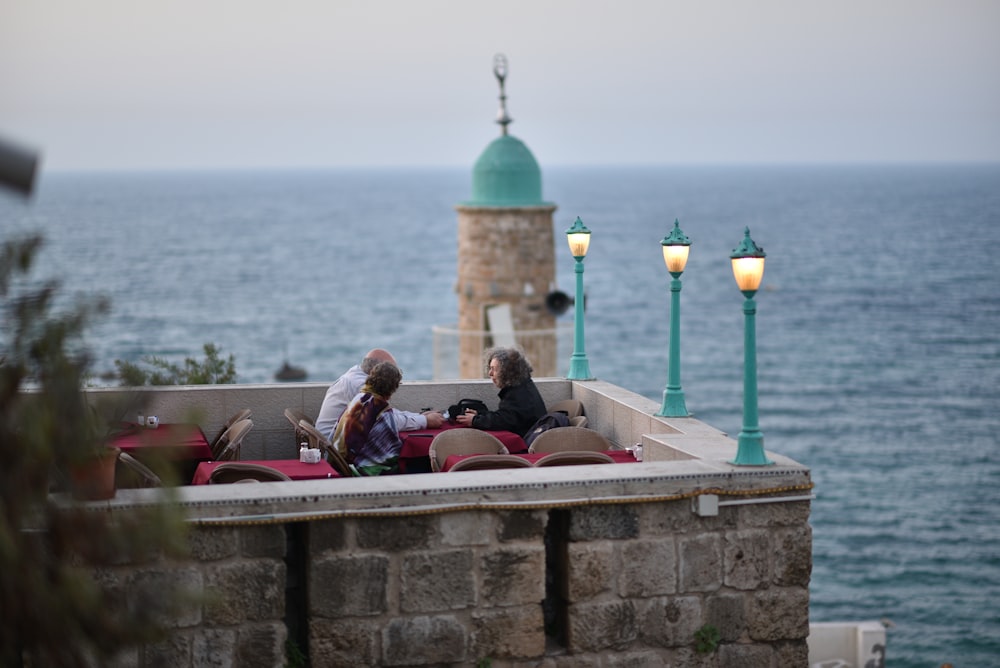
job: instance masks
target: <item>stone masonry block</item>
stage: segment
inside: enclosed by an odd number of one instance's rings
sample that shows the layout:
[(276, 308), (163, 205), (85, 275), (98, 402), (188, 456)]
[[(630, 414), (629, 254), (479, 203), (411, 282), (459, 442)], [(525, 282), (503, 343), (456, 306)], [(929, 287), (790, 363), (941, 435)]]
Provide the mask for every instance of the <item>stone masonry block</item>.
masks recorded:
[(634, 538), (638, 536), (639, 530), (638, 514), (635, 505), (616, 504), (610, 505), (587, 506), (573, 509), (571, 513), (569, 536), (571, 541), (578, 541)]
[(733, 642), (742, 638), (747, 631), (746, 612), (746, 601), (743, 594), (717, 594), (707, 598), (705, 602), (707, 623), (713, 625), (719, 630), (722, 641), (727, 642)]
[(221, 668), (233, 668), (236, 654), (236, 647), (237, 631), (233, 629), (226, 629), (211, 628), (204, 629), (193, 635), (192, 657), (191, 666), (211, 666)]
[(310, 613), (315, 616), (335, 619), (348, 616), (364, 616), (381, 614), (387, 610), (387, 594), (389, 559), (383, 555), (361, 555), (357, 556), (338, 556), (322, 558), (312, 562), (310, 570)]
[(774, 583), (781, 586), (808, 586), (811, 578), (812, 562), (812, 535), (811, 528), (807, 525), (781, 530), (777, 530), (772, 533), (772, 538), (774, 546)]
[(452, 513), (439, 515), (440, 522), (441, 542), (443, 546), (468, 546), (489, 544), (494, 527), (494, 516), (487, 513), (469, 512)]
[(476, 602), (475, 580), (472, 572), (473, 556), (471, 549), (412, 554), (403, 558), (401, 570), (401, 610), (405, 613), (424, 613), (444, 610), (465, 608), (474, 606)]
[(357, 523), (357, 541), (360, 548), (396, 553), (419, 549), (425, 549), (433, 542), (440, 540), (437, 534), (439, 517), (423, 516), (384, 518), (368, 518)]
[(194, 641), (191, 631), (180, 633), (171, 633), (162, 641), (145, 645), (141, 650), (143, 666), (168, 667), (185, 667), (195, 665), (207, 665), (205, 664), (194, 664), (193, 659), (193, 649)]
[[(738, 506), (740, 527), (764, 527), (773, 528), (781, 526), (790, 527), (804, 525), (808, 522), (811, 505), (808, 501), (773, 503)], [(799, 494), (806, 494), (809, 492), (804, 490)]]
[(808, 665), (809, 648), (807, 640), (801, 639), (772, 645), (776, 659), (775, 665), (779, 667), (790, 666), (804, 666)]
[(768, 645), (736, 644), (722, 644), (718, 650), (720, 665), (733, 668), (762, 668), (774, 665), (773, 661), (774, 653), (772, 648)]
[(564, 596), (567, 600), (575, 603), (587, 601), (608, 590), (613, 586), (614, 560), (613, 545), (609, 542), (570, 543), (567, 547), (567, 563), (564, 570), (567, 574)]
[(319, 521), (310, 523), (308, 529), (309, 551), (313, 558), (319, 557), (325, 551), (341, 551), (347, 547), (347, 524), (344, 520), (334, 519), (335, 520)]
[(621, 596), (632, 598), (637, 597), (643, 598), (676, 593), (678, 579), (675, 540), (665, 537), (657, 540), (628, 541), (621, 544), (619, 552), (620, 556), (618, 571), (618, 591)]
[(547, 511), (510, 511), (499, 514), (500, 522), (498, 537), (501, 542), (506, 542), (522, 540), (532, 540), (536, 541), (544, 534), (547, 521)]
[(694, 596), (670, 596), (641, 600), (636, 603), (640, 636), (646, 645), (670, 648), (687, 646), (693, 642), (694, 634), (703, 624), (703, 612), (701, 599)]
[(466, 645), (469, 632), (454, 616), (423, 616), (411, 618), (393, 618), (382, 631), (382, 665), (390, 666), (415, 665), (455, 664), (467, 661)]
[(205, 606), (205, 621), (214, 624), (237, 624), (247, 620), (257, 621), (283, 619), (285, 611), (285, 564), (276, 560), (246, 560), (229, 563), (209, 569), (205, 575), (206, 587), (212, 596)]
[[(142, 666), (140, 657), (141, 647), (129, 647), (115, 652), (113, 656), (104, 658), (101, 668), (139, 668)], [(95, 665), (92, 660), (90, 665)]]
[(283, 559), (286, 553), (286, 534), (284, 525), (274, 524), (272, 525), (250, 526), (240, 528), (239, 536), (242, 556), (252, 557)]
[(473, 613), (473, 630), (470, 652), (473, 657), (510, 658), (532, 658), (542, 656), (545, 652), (545, 639), (543, 613), (541, 606), (536, 604), (507, 608), (492, 609), (481, 613)]
[(602, 664), (601, 657), (596, 655), (569, 655), (565, 656), (559, 656), (547, 657), (542, 663), (538, 664), (537, 668), (601, 668)]
[(381, 620), (374, 618), (320, 619), (313, 617), (309, 623), (309, 645), (311, 665), (336, 667), (371, 666), (378, 665), (379, 656)]
[(545, 552), (543, 546), (529, 546), (527, 547), (508, 547), (487, 553), (481, 559), (481, 570), (482, 584), (480, 601), (483, 606), (506, 606), (539, 603), (545, 598)]
[(189, 568), (175, 570), (144, 570), (133, 573), (129, 580), (128, 588), (126, 593), (129, 610), (134, 611), (170, 628), (183, 628), (199, 625), (202, 621), (201, 597), (203, 590), (203, 578), (199, 571)]
[(726, 532), (724, 538), (724, 584), (735, 589), (746, 590), (757, 589), (762, 583), (769, 583), (771, 563), (773, 557), (769, 532), (761, 529)]
[(636, 506), (642, 535), (646, 537), (667, 536), (674, 536), (685, 533), (695, 524), (696, 517), (691, 511), (690, 500), (685, 500), (640, 504)]
[(773, 641), (803, 639), (807, 637), (809, 632), (808, 615), (808, 590), (804, 588), (772, 588), (766, 590), (758, 591), (751, 595), (748, 610), (748, 625), (750, 637), (754, 640), (767, 642)]
[(652, 650), (647, 650), (613, 654), (607, 657), (603, 665), (609, 668), (662, 668), (673, 665), (665, 655)]
[(680, 592), (704, 592), (715, 591), (722, 585), (723, 577), (722, 538), (716, 534), (702, 534), (680, 540)]
[(622, 650), (638, 637), (637, 616), (636, 608), (631, 600), (569, 605), (569, 626), (567, 636), (567, 649), (571, 652), (595, 652), (605, 650)]
[(226, 558), (236, 555), (238, 548), (236, 527), (194, 527), (189, 531), (188, 540), (191, 556), (195, 559), (201, 561), (212, 561)]
[(287, 629), (282, 621), (265, 624), (259, 624), (241, 627), (238, 635), (236, 653), (236, 664), (241, 668), (271, 668), (285, 665), (285, 643), (287, 636)]

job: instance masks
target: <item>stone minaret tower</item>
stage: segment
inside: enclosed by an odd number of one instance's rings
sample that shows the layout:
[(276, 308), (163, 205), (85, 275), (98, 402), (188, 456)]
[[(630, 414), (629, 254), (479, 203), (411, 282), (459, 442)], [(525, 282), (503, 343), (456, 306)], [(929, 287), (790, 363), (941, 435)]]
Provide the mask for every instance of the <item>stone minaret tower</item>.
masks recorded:
[(494, 73), (500, 85), (500, 106), (496, 122), (501, 126), (501, 135), (487, 146), (473, 167), (472, 198), (456, 206), (458, 214), (458, 261), (457, 284), (459, 311), (459, 374), (461, 378), (483, 378), (483, 350), (494, 345), (516, 345), (523, 350), (532, 364), (536, 377), (557, 375), (556, 317), (546, 308), (545, 298), (555, 287), (553, 216), (556, 206), (542, 200), (541, 173), (535, 158), (523, 142), (507, 133), (511, 121), (507, 111), (504, 85), (507, 74), (507, 58), (498, 54), (494, 61)]

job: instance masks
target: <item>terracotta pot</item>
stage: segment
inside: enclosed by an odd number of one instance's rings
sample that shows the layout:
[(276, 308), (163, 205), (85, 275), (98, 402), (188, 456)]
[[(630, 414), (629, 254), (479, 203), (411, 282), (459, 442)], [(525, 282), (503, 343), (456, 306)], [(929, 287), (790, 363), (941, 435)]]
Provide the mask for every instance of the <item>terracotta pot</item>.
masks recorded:
[(70, 469), (72, 495), (77, 499), (90, 501), (97, 500), (105, 500), (114, 498), (116, 491), (115, 476), (117, 460), (121, 450), (117, 448), (109, 448), (107, 454), (92, 459), (74, 466)]

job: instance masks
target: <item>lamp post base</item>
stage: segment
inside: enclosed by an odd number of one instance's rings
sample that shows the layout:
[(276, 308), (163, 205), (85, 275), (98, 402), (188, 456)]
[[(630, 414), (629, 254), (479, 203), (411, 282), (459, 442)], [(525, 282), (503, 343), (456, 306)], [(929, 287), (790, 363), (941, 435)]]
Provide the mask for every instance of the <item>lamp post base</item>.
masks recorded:
[(578, 357), (574, 355), (571, 359), (567, 379), (572, 380), (594, 380), (589, 367), (589, 360), (585, 357)]
[(765, 466), (772, 465), (775, 463), (766, 457), (765, 451), (763, 445), (763, 436), (759, 433), (754, 435), (741, 432), (738, 437), (738, 450), (735, 458), (728, 462), (738, 466)]
[(663, 402), (660, 411), (654, 416), (663, 417), (690, 417), (691, 414), (687, 411), (683, 391), (675, 392), (668, 390), (664, 392)]

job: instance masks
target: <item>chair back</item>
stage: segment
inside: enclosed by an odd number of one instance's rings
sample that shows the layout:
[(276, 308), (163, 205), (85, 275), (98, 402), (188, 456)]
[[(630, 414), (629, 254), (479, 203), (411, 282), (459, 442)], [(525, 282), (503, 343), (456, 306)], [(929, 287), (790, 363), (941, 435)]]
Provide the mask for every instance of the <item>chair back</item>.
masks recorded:
[(307, 420), (304, 419), (299, 422), (298, 427), (305, 435), (308, 441), (310, 448), (316, 449), (320, 449), (324, 456), (334, 469), (343, 477), (350, 477), (356, 475), (345, 458), (316, 427)]
[(565, 412), (570, 419), (580, 416), (585, 415), (585, 411), (581, 401), (576, 399), (567, 399), (558, 401), (547, 407), (547, 412)]
[(553, 428), (541, 433), (531, 444), (528, 452), (537, 453), (545, 453), (563, 451), (594, 451), (599, 452), (611, 449), (609, 441), (601, 434), (593, 430), (575, 426)]
[(534, 466), (539, 467), (569, 465), (610, 464), (614, 463), (614, 459), (604, 452), (590, 451), (555, 451), (547, 454), (535, 462)]
[(299, 428), (299, 423), (304, 420), (310, 425), (314, 425), (315, 421), (305, 413), (299, 410), (287, 407), (284, 411), (284, 415), (294, 428), (295, 432), (295, 445), (297, 449), (303, 440), (307, 440), (305, 433)]
[(429, 450), (429, 455), (432, 471), (437, 472), (441, 471), (444, 463), (448, 456), (454, 455), (477, 454), (508, 454), (508, 450), (501, 441), (491, 434), (472, 428), (456, 428), (443, 431), (432, 439)]
[(229, 427), (223, 435), (221, 440), (223, 444), (218, 454), (213, 453), (215, 461), (224, 461), (239, 460), (242, 441), (253, 426), (253, 422), (249, 419), (243, 419), (236, 422)]
[(462, 471), (488, 470), (522, 468), (531, 468), (532, 464), (527, 460), (515, 455), (493, 454), (483, 454), (469, 457), (461, 460), (449, 469), (449, 472)]
[(213, 453), (213, 458), (218, 459), (218, 454), (226, 444), (220, 441), (227, 431), (232, 425), (241, 420), (250, 418), (252, 413), (250, 408), (243, 408), (232, 415), (225, 421), (216, 434), (210, 442)]
[[(127, 470), (128, 476), (128, 487), (162, 487), (162, 481), (160, 477), (147, 466), (131, 455), (125, 452), (120, 452), (118, 458)], [(122, 483), (117, 486), (123, 486)]]
[(588, 418), (584, 415), (580, 415), (578, 416), (569, 418), (570, 426), (583, 427), (588, 427)]
[(233, 461), (223, 463), (215, 467), (209, 478), (209, 484), (228, 483), (247, 481), (291, 481), (290, 477), (281, 471), (268, 466), (254, 463)]

